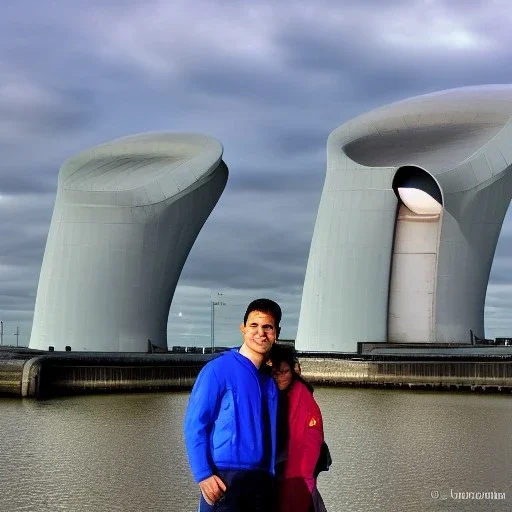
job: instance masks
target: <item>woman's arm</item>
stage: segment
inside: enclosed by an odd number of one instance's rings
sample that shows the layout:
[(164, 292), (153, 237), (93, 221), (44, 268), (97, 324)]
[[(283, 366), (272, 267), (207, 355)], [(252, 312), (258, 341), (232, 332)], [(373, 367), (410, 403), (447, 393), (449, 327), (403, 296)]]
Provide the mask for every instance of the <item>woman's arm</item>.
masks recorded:
[(315, 483), (314, 471), (320, 454), (320, 449), (324, 440), (322, 415), (319, 407), (312, 395), (308, 414), (306, 416), (302, 446), (303, 452), (301, 464), (301, 474), (303, 475), (309, 490), (313, 490)]
[(315, 483), (314, 472), (320, 452), (320, 448), (324, 438), (323, 433), (323, 423), (320, 409), (313, 396), (301, 382), (295, 382), (289, 396), (289, 429), (288, 460), (285, 473), (286, 478), (301, 477), (306, 483), (311, 492)]

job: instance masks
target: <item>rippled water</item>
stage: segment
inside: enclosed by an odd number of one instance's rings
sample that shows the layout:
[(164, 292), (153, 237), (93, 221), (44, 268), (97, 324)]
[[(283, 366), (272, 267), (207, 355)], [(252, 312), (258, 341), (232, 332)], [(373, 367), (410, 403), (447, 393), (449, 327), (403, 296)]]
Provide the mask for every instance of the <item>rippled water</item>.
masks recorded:
[[(501, 395), (456, 394), (356, 389), (319, 389), (314, 393), (323, 411), (326, 435), (334, 461), (331, 471), (320, 475), (319, 487), (330, 512), (413, 511), (512, 511), (512, 397)], [(67, 511), (196, 511), (198, 492), (189, 472), (182, 439), (182, 420), (189, 393), (159, 393), (61, 398), (44, 401), (0, 399), (0, 511)], [(452, 499), (455, 492), (506, 492), (506, 500)]]

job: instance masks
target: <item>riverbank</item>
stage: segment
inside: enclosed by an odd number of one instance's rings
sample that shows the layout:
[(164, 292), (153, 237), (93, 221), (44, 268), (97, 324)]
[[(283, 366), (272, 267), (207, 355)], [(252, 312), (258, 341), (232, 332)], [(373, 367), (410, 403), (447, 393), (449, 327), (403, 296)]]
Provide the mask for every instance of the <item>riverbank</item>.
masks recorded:
[[(70, 394), (151, 391), (181, 389), (190, 389), (203, 365), (213, 357), (209, 354), (190, 354), (92, 353), (46, 352), (27, 349), (4, 349), (0, 350), (0, 395), (27, 398), (43, 398)], [(479, 356), (471, 355), (410, 355), (312, 354), (302, 353), (300, 357), (303, 376), (314, 385), (335, 386), (345, 386), (499, 392), (512, 392), (512, 354)]]

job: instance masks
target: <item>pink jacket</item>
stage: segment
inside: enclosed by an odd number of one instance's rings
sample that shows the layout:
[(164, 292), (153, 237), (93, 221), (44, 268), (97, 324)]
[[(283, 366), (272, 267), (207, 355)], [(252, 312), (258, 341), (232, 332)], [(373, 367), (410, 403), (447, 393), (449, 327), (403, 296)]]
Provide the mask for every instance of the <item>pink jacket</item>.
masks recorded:
[(308, 511), (311, 506), (311, 495), (316, 483), (313, 473), (319, 456), (321, 445), (324, 439), (322, 415), (319, 407), (312, 394), (302, 382), (295, 380), (288, 394), (289, 407), (288, 412), (289, 437), (288, 446), (288, 456), (284, 476), (284, 480), (279, 490), (279, 512), (291, 511), (296, 512)]

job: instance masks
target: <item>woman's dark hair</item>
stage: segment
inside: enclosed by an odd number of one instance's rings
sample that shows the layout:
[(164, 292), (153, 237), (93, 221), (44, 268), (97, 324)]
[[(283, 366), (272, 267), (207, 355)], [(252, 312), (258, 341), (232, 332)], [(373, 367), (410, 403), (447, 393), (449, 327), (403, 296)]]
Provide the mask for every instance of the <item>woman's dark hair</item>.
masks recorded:
[(288, 363), (292, 373), (292, 382), (298, 380), (302, 382), (308, 389), (313, 394), (314, 389), (309, 383), (296, 373), (294, 368), (296, 359), (295, 352), (292, 348), (287, 346), (274, 343), (269, 354), (269, 358), (271, 362), (273, 367), (279, 368), (282, 362)]
[(293, 349), (289, 347), (275, 343), (274, 343), (269, 354), (269, 358), (272, 363), (272, 366), (278, 368), (282, 362), (287, 363), (290, 367), (295, 377), (296, 373), (294, 371), (295, 359), (295, 355)]

